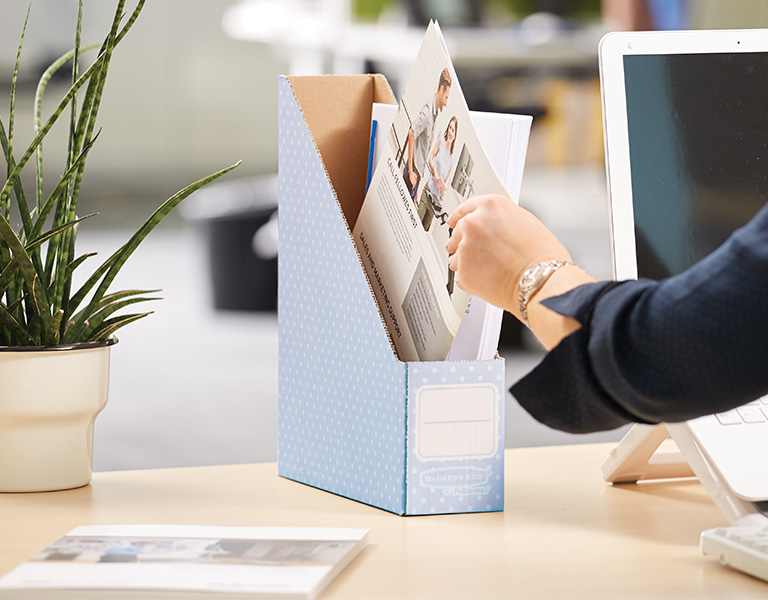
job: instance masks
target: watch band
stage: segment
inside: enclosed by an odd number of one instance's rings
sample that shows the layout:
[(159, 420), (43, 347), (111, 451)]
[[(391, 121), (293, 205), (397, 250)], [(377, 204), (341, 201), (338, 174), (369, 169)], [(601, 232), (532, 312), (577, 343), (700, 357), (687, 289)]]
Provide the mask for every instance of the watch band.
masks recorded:
[(576, 264), (570, 261), (560, 260), (551, 260), (534, 264), (526, 269), (521, 276), (518, 285), (518, 305), (520, 314), (525, 325), (530, 328), (527, 312), (529, 302), (538, 291), (551, 276), (555, 271), (562, 267)]

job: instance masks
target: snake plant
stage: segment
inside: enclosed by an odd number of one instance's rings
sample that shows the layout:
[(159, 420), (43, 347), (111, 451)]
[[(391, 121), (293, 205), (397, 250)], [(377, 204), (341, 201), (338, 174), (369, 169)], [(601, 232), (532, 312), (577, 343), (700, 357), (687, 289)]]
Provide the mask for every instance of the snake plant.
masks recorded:
[[(0, 117), (0, 142), (7, 169), (6, 181), (0, 190), (0, 346), (56, 346), (105, 341), (118, 329), (152, 313), (144, 312), (124, 314), (122, 308), (156, 298), (149, 296), (158, 290), (109, 291), (115, 277), (128, 258), (156, 225), (190, 194), (238, 166), (239, 162), (189, 185), (165, 201), (144, 223), (129, 240), (94, 270), (76, 290), (72, 274), (94, 255), (76, 253), (75, 246), (78, 224), (93, 215), (78, 217), (76, 211), (86, 160), (99, 134), (96, 122), (112, 54), (139, 16), (146, 0), (139, 0), (131, 14), (125, 13), (125, 0), (119, 0), (109, 33), (101, 45), (81, 46), (81, 32), (83, 4), (79, 1), (74, 48), (51, 64), (40, 79), (35, 96), (34, 139), (16, 159), (13, 146), (16, 91), (21, 53), (30, 13), (28, 9), (19, 44), (12, 76), (9, 117), (7, 128)], [(61, 116), (70, 118), (64, 173), (46, 196), (43, 191), (43, 140)], [(46, 85), (57, 71), (71, 64), (71, 85), (49, 117), (43, 122), (41, 106)], [(21, 173), (30, 162), (34, 172), (34, 191), (31, 197), (25, 194)], [(93, 50), (98, 51), (93, 62), (81, 71), (82, 55)], [(21, 222), (15, 231), (11, 224), (13, 201)]]

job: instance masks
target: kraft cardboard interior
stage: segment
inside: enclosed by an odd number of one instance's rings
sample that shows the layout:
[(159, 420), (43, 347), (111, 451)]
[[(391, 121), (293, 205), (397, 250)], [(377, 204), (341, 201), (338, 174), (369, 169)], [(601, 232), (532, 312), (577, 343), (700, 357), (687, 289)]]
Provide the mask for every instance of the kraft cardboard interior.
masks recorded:
[(402, 363), (395, 355), (350, 233), (364, 196), (372, 102), (395, 102), (385, 80), (377, 75), (280, 78), (279, 85), (279, 208), (280, 230), (278, 306), (279, 340), (278, 377), (278, 472), (282, 476), (402, 515), (504, 510), (504, 360)]
[(314, 76), (289, 78), (295, 96), (319, 153), (350, 229), (353, 229), (365, 195), (370, 135), (371, 107), (374, 102), (393, 104), (397, 102), (385, 78), (379, 74), (358, 76)]

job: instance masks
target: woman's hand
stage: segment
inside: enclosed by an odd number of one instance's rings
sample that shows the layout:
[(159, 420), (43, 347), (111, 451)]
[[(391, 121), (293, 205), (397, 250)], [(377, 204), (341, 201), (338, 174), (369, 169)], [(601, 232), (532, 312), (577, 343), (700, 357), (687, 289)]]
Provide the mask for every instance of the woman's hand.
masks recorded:
[(451, 257), (450, 266), (457, 274), (457, 284), (461, 288), (515, 314), (517, 313), (517, 283), (524, 270), (537, 262), (548, 260), (571, 260), (568, 251), (542, 223), (528, 211), (518, 206), (509, 198), (499, 195), (489, 195), (470, 198), (458, 206), (450, 216), (449, 226), (453, 231), (446, 248)]
[[(476, 196), (462, 202), (450, 216), (449, 226), (453, 231), (446, 248), (450, 255), (449, 266), (456, 274), (456, 284), (462, 289), (508, 311), (519, 318), (517, 285), (522, 274), (527, 268), (539, 262), (554, 260), (571, 261), (570, 254), (554, 235), (534, 216), (507, 197), (499, 195)], [(534, 297), (528, 308), (530, 327), (545, 346), (550, 347), (579, 325), (572, 319), (567, 319), (547, 309), (547, 319), (540, 318), (539, 303), (544, 298), (561, 293), (593, 280), (579, 268), (567, 267), (556, 271)], [(565, 321), (557, 324), (549, 323), (550, 319)], [(557, 331), (549, 331), (553, 325)]]

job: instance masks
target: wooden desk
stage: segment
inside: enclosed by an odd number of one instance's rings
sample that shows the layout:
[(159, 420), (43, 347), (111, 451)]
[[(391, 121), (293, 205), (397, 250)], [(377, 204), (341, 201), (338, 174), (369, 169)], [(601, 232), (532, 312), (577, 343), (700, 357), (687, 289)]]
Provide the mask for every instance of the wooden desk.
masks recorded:
[(138, 523), (362, 527), (371, 529), (370, 545), (326, 591), (323, 599), (462, 598), (477, 600), (500, 598), (767, 598), (768, 584), (723, 567), (697, 550), (701, 530), (727, 524), (698, 482), (694, 479), (612, 487), (602, 482), (599, 467), (611, 444), (508, 449), (505, 513), (401, 517), (278, 477), (275, 464), (263, 464), (95, 473), (92, 484), (76, 490), (35, 494), (0, 494), (0, 575), (5, 573), (79, 524)]

